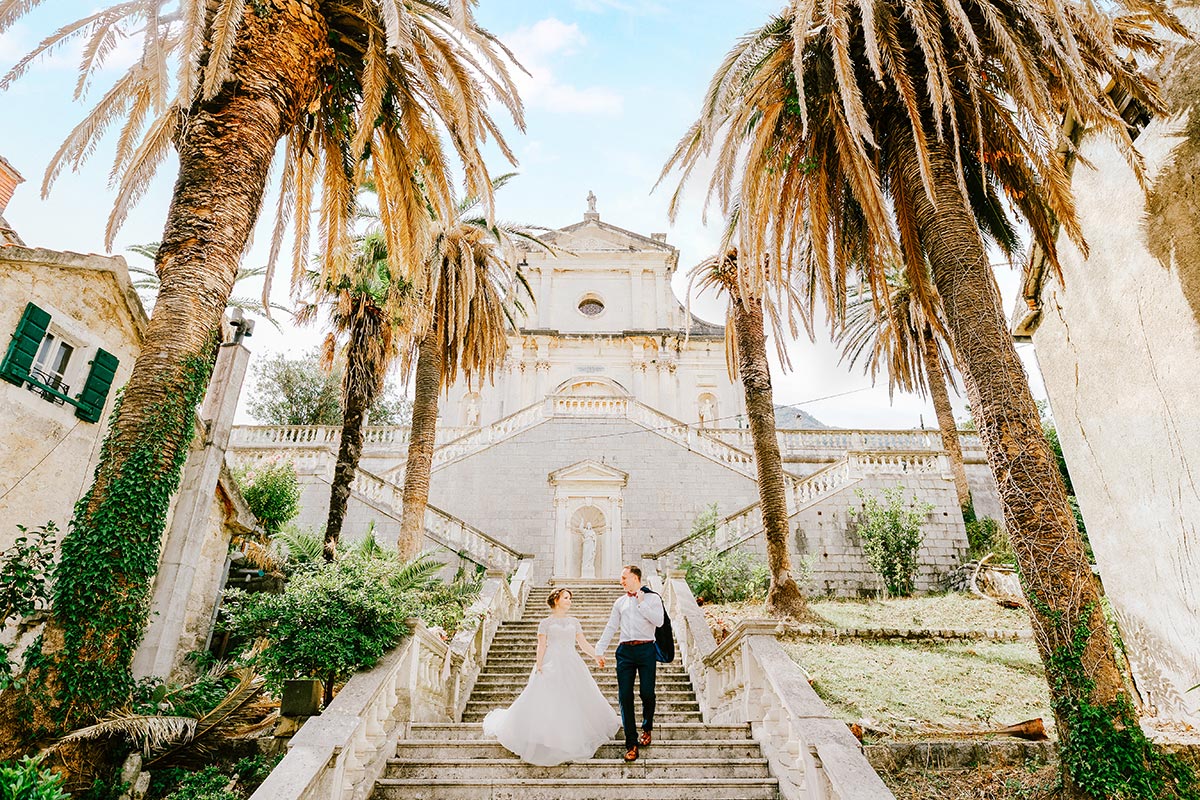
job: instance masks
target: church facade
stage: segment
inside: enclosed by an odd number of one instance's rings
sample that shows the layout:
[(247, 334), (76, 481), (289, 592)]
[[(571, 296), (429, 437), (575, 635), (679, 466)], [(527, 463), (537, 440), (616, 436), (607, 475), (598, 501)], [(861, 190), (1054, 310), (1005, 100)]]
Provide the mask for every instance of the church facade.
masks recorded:
[[(592, 206), (581, 221), (543, 236), (556, 252), (524, 251), (521, 266), (534, 295), (524, 327), (510, 337), (508, 357), (492, 383), (455, 382), (443, 396), (426, 523), (429, 546), (447, 556), (501, 569), (531, 557), (534, 578), (615, 578), (623, 564), (651, 560), (674, 566), (699, 542), (685, 543), (698, 516), (715, 503), (720, 520), (716, 539), (703, 547), (763, 549), (754, 462), (740, 384), (730, 381), (725, 361), (724, 329), (691, 316), (671, 291), (680, 253), (660, 234), (642, 235), (602, 221)], [(922, 554), (921, 588), (932, 589), (962, 560), (968, 544), (938, 432), (811, 430), (780, 430), (793, 530), (790, 546), (813, 592), (850, 595), (878, 588), (854, 536), (852, 507), (861, 504), (860, 494), (899, 484), (930, 506)], [(381, 541), (393, 540), (397, 532), (407, 441), (405, 428), (369, 429), (344, 533), (350, 538), (372, 525)], [(324, 523), (338, 431), (249, 426), (235, 430), (232, 446), (236, 458), (289, 457), (296, 462), (305, 483), (301, 523), (317, 529)], [(967, 436), (968, 466), (980, 513), (999, 516), (998, 500), (978, 442)]]

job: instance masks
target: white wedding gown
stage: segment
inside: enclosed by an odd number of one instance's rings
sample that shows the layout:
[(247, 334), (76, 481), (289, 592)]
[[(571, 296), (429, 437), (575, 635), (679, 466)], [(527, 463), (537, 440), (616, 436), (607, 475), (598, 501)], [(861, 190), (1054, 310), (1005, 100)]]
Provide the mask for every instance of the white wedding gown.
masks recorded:
[(502, 745), (528, 763), (540, 766), (554, 766), (565, 762), (591, 758), (600, 746), (614, 736), (621, 724), (620, 718), (599, 689), (587, 666), (576, 649), (576, 637), (582, 630), (580, 622), (574, 617), (548, 617), (539, 624), (538, 633), (548, 636), (542, 673), (533, 672), (525, 689), (509, 708), (492, 710), (482, 723), (485, 735), (497, 738)]

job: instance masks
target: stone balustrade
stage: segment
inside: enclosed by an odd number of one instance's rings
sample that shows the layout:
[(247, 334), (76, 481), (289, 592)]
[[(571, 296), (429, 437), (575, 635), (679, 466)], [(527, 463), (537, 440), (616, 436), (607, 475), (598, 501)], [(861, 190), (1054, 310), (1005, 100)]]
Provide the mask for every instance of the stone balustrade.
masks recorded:
[[(777, 432), (782, 457), (786, 460), (800, 461), (821, 460), (839, 457), (848, 450), (942, 450), (942, 444), (939, 430), (852, 429), (845, 430), (823, 429), (782, 429)], [(752, 450), (753, 446), (750, 430), (743, 428), (705, 428), (706, 434), (743, 450)], [(960, 443), (964, 453), (974, 459), (984, 460), (984, 451), (979, 435), (972, 431), (959, 431)]]
[[(267, 425), (241, 426), (233, 427), (230, 447), (241, 449), (270, 448), (287, 448), (300, 446), (337, 448), (340, 441), (341, 426)], [(368, 426), (363, 428), (363, 440), (364, 452), (406, 450), (409, 444), (410, 430), (409, 426)], [(438, 426), (436, 440), (440, 444), (455, 440), (478, 429), (470, 427)]]
[[(836, 462), (803, 478), (791, 480), (788, 484), (788, 515), (793, 515), (810, 505), (852, 485), (869, 475), (949, 475), (949, 463), (943, 452), (932, 450), (881, 450), (877, 451), (852, 451)], [(760, 504), (756, 502), (718, 521), (712, 545), (720, 551), (725, 551), (759, 535), (763, 529)], [(677, 566), (687, 545), (701, 534), (692, 534), (651, 555), (667, 566)]]
[(501, 622), (518, 618), (528, 592), (528, 580), (522, 582), (516, 593), (502, 574), (489, 573), (476, 603), (468, 611), (468, 619), (478, 619), (476, 628), (460, 631), (448, 645), (417, 620), (410, 621), (411, 635), (370, 669), (351, 678), (321, 715), (309, 719), (289, 742), (286, 755), (255, 792), (250, 800), (366, 800), (411, 722), (449, 722), (459, 720), (494, 635)]
[(894, 796), (868, 763), (860, 745), (843, 722), (836, 719), (808, 683), (807, 677), (776, 640), (777, 623), (769, 620), (744, 621), (718, 646), (686, 582), (676, 573), (665, 581), (666, 597), (679, 646), (678, 655), (691, 676), (707, 724), (748, 724), (770, 763), (783, 800), (894, 800)]

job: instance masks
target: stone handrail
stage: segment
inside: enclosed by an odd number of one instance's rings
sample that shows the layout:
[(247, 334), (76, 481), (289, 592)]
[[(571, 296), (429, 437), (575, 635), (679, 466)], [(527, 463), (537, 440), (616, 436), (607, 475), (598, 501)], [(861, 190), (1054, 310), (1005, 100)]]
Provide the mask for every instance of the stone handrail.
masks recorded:
[(526, 407), (487, 426), (467, 431), (458, 437), (439, 444), (434, 453), (431, 468), (436, 469), (475, 453), (489, 446), (530, 428), (547, 418), (543, 409), (544, 403), (540, 402)]
[[(507, 573), (515, 569), (522, 554), (467, 522), (427, 503), (424, 520), (426, 536), (436, 543), (456, 553), (460, 553), (481, 566)], [(359, 467), (351, 484), (352, 492), (387, 510), (398, 520), (401, 515), (403, 489), (391, 481)], [(310, 472), (331, 480), (336, 462), (336, 455), (330, 450), (305, 450), (287, 454), (299, 472)], [(235, 455), (239, 464), (248, 463), (257, 457), (277, 455), (256, 450), (242, 450)]]
[[(803, 478), (792, 481), (788, 488), (788, 512), (790, 516), (869, 475), (924, 474), (948, 475), (949, 465), (944, 453), (934, 450), (884, 450), (880, 451), (851, 451), (838, 461)], [(760, 504), (756, 502), (718, 521), (713, 545), (720, 551), (728, 550), (759, 535), (763, 529), (761, 518)], [(693, 533), (649, 556), (663, 561), (664, 565), (673, 566), (678, 563), (680, 550), (704, 533)]]
[(514, 593), (502, 574), (488, 574), (479, 598), (467, 613), (480, 621), (474, 629), (460, 631), (448, 645), (415, 620), (410, 622), (412, 632), (405, 642), (384, 656), (372, 669), (353, 675), (321, 715), (309, 719), (289, 743), (286, 755), (253, 794), (250, 800), (366, 800), (396, 749), (396, 744), (412, 722), (451, 722), (459, 719), (496, 630), (502, 622), (519, 617), (525, 595)]
[(694, 682), (706, 723), (713, 724), (748, 724), (768, 760), (783, 800), (894, 800), (894, 796), (870, 766), (860, 745), (842, 721), (836, 719), (811, 687), (805, 674), (781, 647), (776, 638), (777, 623), (766, 620), (742, 622), (722, 644), (715, 645), (709, 626), (684, 580), (676, 575), (668, 580), (667, 598), (683, 661)]
[[(271, 425), (238, 425), (232, 429), (230, 446), (236, 448), (259, 448), (274, 447), (285, 448), (297, 446), (325, 446), (335, 450), (340, 440), (341, 426)], [(411, 429), (407, 426), (368, 426), (363, 428), (363, 444), (366, 451), (383, 446), (391, 450), (407, 448)], [(438, 426), (436, 439), (439, 444), (459, 438), (472, 432), (476, 428), (445, 426)]]
[[(782, 458), (793, 461), (822, 460), (852, 450), (942, 450), (940, 431), (931, 429), (780, 429), (777, 432)], [(753, 444), (749, 430), (745, 428), (707, 428), (706, 434), (742, 449), (752, 449)], [(976, 431), (959, 430), (960, 444), (964, 451), (981, 458), (984, 454), (982, 442)]]

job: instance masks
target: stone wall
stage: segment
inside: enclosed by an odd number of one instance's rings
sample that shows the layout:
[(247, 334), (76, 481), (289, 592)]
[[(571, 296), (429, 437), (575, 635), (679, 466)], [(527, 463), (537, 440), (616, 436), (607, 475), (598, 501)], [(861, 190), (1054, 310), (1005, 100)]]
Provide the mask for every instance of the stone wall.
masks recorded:
[[(899, 486), (933, 506), (923, 527), (924, 538), (919, 555), (919, 570), (916, 585), (918, 591), (937, 591), (943, 588), (946, 575), (958, 567), (966, 556), (968, 544), (953, 482), (948, 475), (885, 475), (864, 477), (792, 515), (789, 524), (792, 534), (789, 544), (795, 572), (807, 572), (806, 591), (813, 594), (841, 597), (854, 597), (881, 592), (882, 583), (866, 562), (861, 545), (855, 535), (850, 508), (861, 508), (862, 501), (855, 492), (860, 490), (868, 495), (877, 495), (887, 488)], [(742, 544), (741, 548), (766, 558), (765, 540), (760, 535)]]
[(79, 345), (64, 376), (73, 396), (82, 388), (91, 358), (100, 346), (120, 359), (116, 377), (99, 424), (77, 419), (74, 406), (53, 404), (26, 388), (0, 381), (0, 441), (4, 454), (0, 466), (0, 551), (10, 546), (17, 533), (15, 525), (35, 526), (53, 520), (64, 532), (75, 503), (88, 486), (97, 464), (100, 444), (117, 390), (128, 378), (140, 347), (145, 315), (129, 283), (124, 259), (9, 246), (0, 249), (0, 343), (5, 349), (27, 304), (31, 301), (51, 314), (51, 330)]
[[(1063, 282), (1047, 277), (1032, 300), (1037, 312), (1020, 311), (1017, 332), (1031, 332), (1062, 446), (1105, 589), (1118, 617), (1136, 681), (1150, 711), (1200, 722), (1200, 691), (1187, 691), (1200, 677), (1200, 442), (1200, 298), (1200, 249), (1193, 247), (1200, 224), (1200, 198), (1195, 193), (1195, 157), (1200, 147), (1200, 87), (1197, 82), (1200, 48), (1194, 45), (1177, 52), (1161, 67), (1172, 87), (1190, 87), (1190, 94), (1172, 97), (1183, 114), (1173, 119), (1154, 118), (1137, 140), (1152, 186), (1153, 215), (1149, 213), (1137, 180), (1115, 147), (1101, 136), (1083, 140), (1082, 153), (1096, 168), (1075, 167), (1073, 181), (1082, 226), (1091, 250), (1088, 258), (1067, 241), (1060, 242)], [(1176, 180), (1182, 168), (1193, 188), (1163, 196), (1158, 180)], [(1200, 11), (1179, 7), (1177, 11), (1194, 29), (1200, 29)], [(1185, 156), (1194, 159), (1190, 166), (1176, 162)]]
[(553, 560), (555, 513), (548, 473), (591, 458), (629, 474), (622, 494), (623, 560), (640, 562), (643, 553), (664, 547), (687, 535), (696, 517), (714, 501), (726, 515), (758, 499), (753, 480), (626, 421), (554, 419), (435, 472), (431, 484), (430, 502), (518, 550), (536, 555), (535, 580), (548, 578)]

